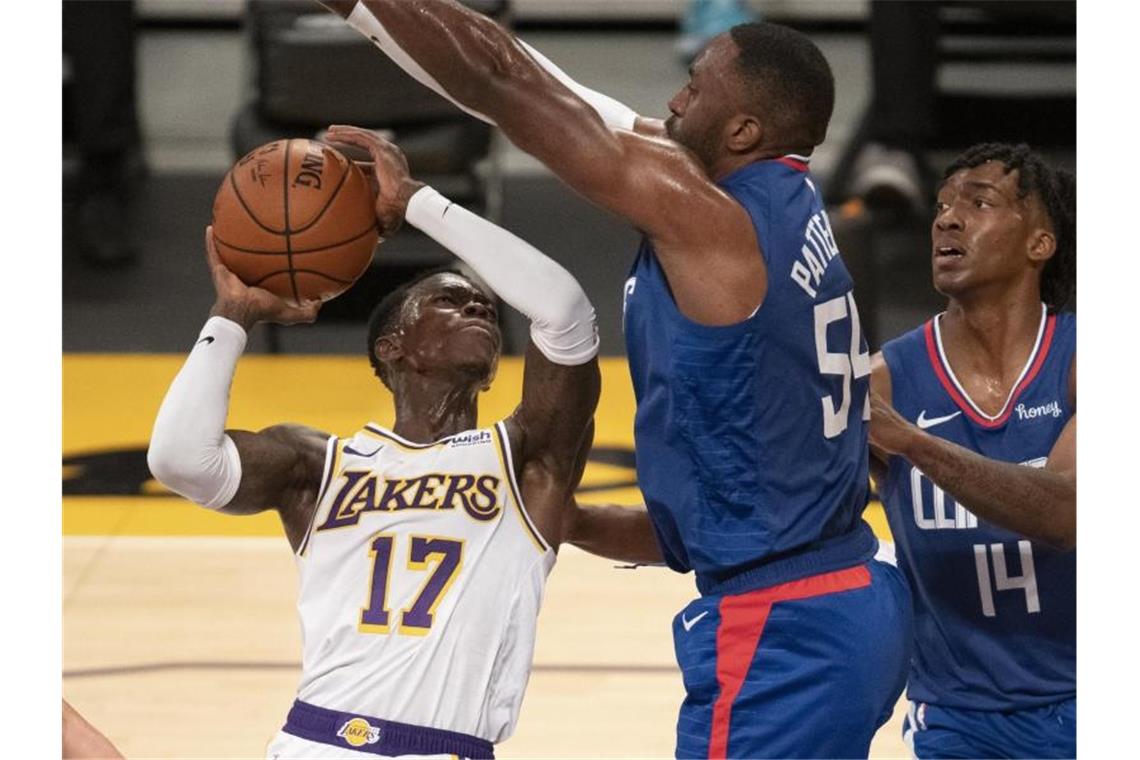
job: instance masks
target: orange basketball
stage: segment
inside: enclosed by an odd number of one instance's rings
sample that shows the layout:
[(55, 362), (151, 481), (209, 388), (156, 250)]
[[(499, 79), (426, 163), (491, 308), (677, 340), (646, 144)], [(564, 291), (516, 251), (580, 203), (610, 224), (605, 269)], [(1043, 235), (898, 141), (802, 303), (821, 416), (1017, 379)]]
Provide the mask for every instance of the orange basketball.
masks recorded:
[(315, 299), (328, 300), (347, 290), (368, 268), (379, 237), (370, 185), (360, 169), (333, 148), (313, 140), (291, 139), (274, 141), (251, 151), (228, 172), (213, 203), (213, 232), (218, 252), (224, 264), (248, 285), (264, 288), (292, 303)]

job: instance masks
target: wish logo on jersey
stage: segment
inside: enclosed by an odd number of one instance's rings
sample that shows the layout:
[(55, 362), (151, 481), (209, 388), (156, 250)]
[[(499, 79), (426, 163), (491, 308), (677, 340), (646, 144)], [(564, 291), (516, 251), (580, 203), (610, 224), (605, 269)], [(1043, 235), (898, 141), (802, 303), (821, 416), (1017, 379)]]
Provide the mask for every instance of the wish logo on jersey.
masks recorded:
[(470, 433), (465, 433), (453, 436), (448, 441), (448, 448), (452, 449), (486, 443), (490, 443), (493, 438), (491, 433), (485, 429)]
[(500, 484), (500, 478), (490, 475), (434, 473), (412, 478), (382, 478), (371, 470), (346, 470), (342, 475), (344, 480), (337, 493), (324, 523), (318, 527), (318, 531), (355, 525), (365, 512), (389, 512), (401, 510), (449, 510), (460, 507), (473, 519), (482, 522), (494, 520), (503, 511), (496, 494)]
[(341, 726), (337, 732), (337, 736), (343, 739), (349, 746), (360, 747), (366, 744), (376, 744), (380, 738), (380, 728), (371, 726), (367, 721), (361, 718), (352, 718)]

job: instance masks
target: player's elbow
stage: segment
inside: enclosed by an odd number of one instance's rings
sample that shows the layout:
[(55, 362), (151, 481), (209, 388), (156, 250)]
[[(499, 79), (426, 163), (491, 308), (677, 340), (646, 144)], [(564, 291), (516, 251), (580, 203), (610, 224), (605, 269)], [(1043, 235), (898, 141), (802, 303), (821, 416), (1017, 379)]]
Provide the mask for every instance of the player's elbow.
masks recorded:
[(209, 509), (219, 509), (227, 504), (236, 492), (241, 480), (241, 470), (240, 457), (232, 441), (225, 436), (221, 445), (205, 447), (197, 451), (190, 451), (183, 445), (167, 436), (155, 435), (147, 451), (147, 464), (153, 477), (170, 491)]
[(180, 475), (178, 459), (175, 455), (174, 446), (170, 443), (156, 436), (151, 439), (147, 452), (147, 462), (148, 468), (153, 478), (165, 486), (170, 487), (170, 483), (177, 481)]
[(544, 313), (533, 315), (530, 330), (532, 342), (552, 362), (566, 366), (577, 366), (585, 364), (597, 355), (600, 343), (595, 308), (573, 277), (567, 277), (570, 286), (562, 289), (554, 288), (549, 289), (550, 300)]
[(189, 498), (198, 491), (194, 486), (203, 479), (203, 474), (194, 457), (187, 456), (187, 452), (177, 446), (175, 442), (156, 437), (151, 440), (147, 453), (147, 464), (151, 474), (158, 482), (171, 491)]
[(563, 277), (550, 277), (547, 281), (549, 285), (545, 292), (543, 308), (532, 316), (532, 321), (541, 328), (556, 335), (577, 331), (593, 334), (596, 330), (596, 309), (576, 279), (563, 270), (554, 272)]

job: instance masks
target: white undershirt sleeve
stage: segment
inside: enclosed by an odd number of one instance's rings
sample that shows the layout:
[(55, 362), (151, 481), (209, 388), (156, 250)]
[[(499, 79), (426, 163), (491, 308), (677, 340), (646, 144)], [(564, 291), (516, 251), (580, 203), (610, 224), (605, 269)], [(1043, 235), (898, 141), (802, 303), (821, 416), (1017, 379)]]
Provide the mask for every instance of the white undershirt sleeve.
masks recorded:
[(154, 477), (171, 490), (207, 508), (220, 509), (232, 500), (241, 481), (241, 463), (236, 443), (223, 431), (228, 410), (229, 392), (237, 362), (244, 350), (247, 338), (245, 330), (233, 321), (215, 315), (206, 322), (192, 351), (166, 394), (155, 422), (147, 455), (148, 465)]
[(585, 363), (597, 355), (599, 343), (594, 307), (577, 281), (567, 270), (518, 237), (452, 202), (430, 187), (424, 187), (416, 192), (409, 201), (405, 216), (407, 221), (450, 250), (469, 265), (504, 301), (531, 319), (530, 336), (537, 348), (553, 363), (572, 366)]
[[(467, 113), (489, 124), (495, 124), (492, 119), (460, 103), (452, 96), (395, 42), (383, 25), (367, 8), (363, 2), (357, 2), (347, 20), (348, 24), (365, 36), (408, 74)], [(581, 85), (568, 76), (565, 72), (533, 47), (516, 38), (517, 42), (524, 48), (539, 65), (593, 108), (610, 128), (633, 130), (638, 114), (627, 106), (608, 96)]]

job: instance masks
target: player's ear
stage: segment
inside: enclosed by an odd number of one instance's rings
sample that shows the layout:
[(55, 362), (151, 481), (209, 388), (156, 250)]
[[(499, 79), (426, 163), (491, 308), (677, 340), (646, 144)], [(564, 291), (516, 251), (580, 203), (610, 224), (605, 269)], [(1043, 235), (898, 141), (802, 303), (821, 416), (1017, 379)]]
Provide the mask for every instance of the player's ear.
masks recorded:
[(729, 149), (736, 153), (748, 153), (760, 145), (764, 136), (763, 124), (753, 115), (741, 113), (731, 117), (726, 127), (726, 142)]
[(1031, 262), (1042, 263), (1053, 257), (1056, 251), (1056, 239), (1053, 232), (1045, 228), (1039, 228), (1030, 235), (1028, 250), (1028, 256)]
[(373, 351), (376, 357), (381, 361), (385, 363), (390, 363), (395, 361), (404, 355), (401, 339), (399, 333), (392, 333), (377, 338), (373, 345)]

